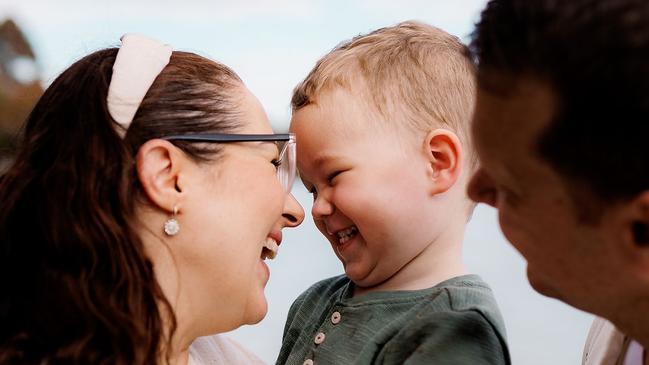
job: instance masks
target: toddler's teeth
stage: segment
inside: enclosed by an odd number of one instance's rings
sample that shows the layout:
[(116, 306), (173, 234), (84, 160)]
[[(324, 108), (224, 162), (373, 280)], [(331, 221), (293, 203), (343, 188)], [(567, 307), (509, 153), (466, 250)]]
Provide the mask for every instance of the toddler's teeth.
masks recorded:
[(336, 235), (338, 238), (339, 244), (342, 244), (348, 241), (357, 234), (358, 230), (356, 227), (357, 226), (353, 226), (349, 228), (338, 232)]

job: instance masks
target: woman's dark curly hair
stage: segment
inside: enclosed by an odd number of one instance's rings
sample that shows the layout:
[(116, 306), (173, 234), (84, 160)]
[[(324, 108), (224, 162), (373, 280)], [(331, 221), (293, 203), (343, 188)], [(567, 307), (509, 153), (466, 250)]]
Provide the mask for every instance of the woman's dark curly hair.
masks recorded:
[[(190, 53), (176, 52), (147, 93), (124, 139), (116, 132), (116, 123), (108, 112), (106, 98), (117, 50), (113, 48), (93, 53), (75, 63), (60, 75), (45, 92), (31, 113), (24, 128), (23, 140), (15, 162), (0, 179), (0, 288), (0, 364), (155, 364), (169, 356), (164, 352), (176, 327), (175, 316), (155, 277), (152, 263), (147, 257), (137, 230), (136, 204), (146, 202), (136, 175), (134, 158), (140, 146), (148, 140), (174, 134), (210, 132), (223, 133), (236, 131), (240, 125), (238, 112), (241, 81), (233, 71), (222, 65)], [(197, 162), (212, 160), (218, 153), (218, 146), (173, 142)]]

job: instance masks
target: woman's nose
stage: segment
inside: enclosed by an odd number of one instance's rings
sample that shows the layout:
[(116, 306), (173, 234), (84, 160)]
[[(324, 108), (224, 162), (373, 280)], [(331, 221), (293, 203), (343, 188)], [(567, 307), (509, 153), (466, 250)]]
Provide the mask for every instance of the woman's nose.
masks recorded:
[(285, 221), (285, 227), (295, 227), (299, 225), (303, 222), (305, 214), (303, 208), (295, 198), (292, 194), (288, 194), (285, 202), (284, 211), (282, 215)]
[(485, 172), (482, 168), (479, 168), (472, 177), (467, 188), (467, 193), (470, 198), (476, 202), (480, 203), (484, 203), (494, 207), (496, 207), (497, 197), (497, 191), (489, 176)]

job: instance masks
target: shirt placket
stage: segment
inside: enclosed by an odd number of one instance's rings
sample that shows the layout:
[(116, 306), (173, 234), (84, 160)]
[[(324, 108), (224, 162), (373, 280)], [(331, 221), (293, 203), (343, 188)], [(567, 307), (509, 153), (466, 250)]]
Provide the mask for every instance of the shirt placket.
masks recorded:
[(328, 317), (318, 329), (313, 339), (313, 343), (309, 354), (302, 364), (305, 365), (316, 365), (315, 358), (318, 351), (322, 351), (322, 348), (327, 340), (327, 336), (332, 336), (334, 335), (333, 331), (336, 327), (343, 319), (343, 310), (337, 305), (335, 305), (330, 312)]

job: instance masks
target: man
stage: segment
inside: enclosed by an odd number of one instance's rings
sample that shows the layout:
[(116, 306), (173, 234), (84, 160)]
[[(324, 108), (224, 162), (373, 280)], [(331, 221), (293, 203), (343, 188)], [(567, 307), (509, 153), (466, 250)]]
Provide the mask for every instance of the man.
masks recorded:
[(611, 322), (597, 321), (590, 333), (583, 360), (587, 364), (649, 364), (644, 358), (644, 349), (649, 348), (649, 196), (649, 2), (645, 0), (494, 0), (489, 2), (474, 33), (472, 46), (479, 63), (477, 100), (473, 128), (473, 135), (481, 164), (469, 187), (469, 194), (475, 200), (498, 208), (500, 224), (505, 235), (527, 260), (527, 273), (530, 283), (537, 291), (604, 318)]

